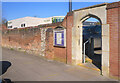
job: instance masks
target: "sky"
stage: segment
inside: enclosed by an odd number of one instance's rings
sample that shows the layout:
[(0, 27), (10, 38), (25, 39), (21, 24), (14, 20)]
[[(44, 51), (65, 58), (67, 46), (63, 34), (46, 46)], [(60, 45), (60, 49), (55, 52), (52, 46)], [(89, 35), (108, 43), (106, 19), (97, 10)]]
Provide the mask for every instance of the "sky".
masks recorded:
[[(2, 2), (2, 17), (7, 19), (8, 21), (11, 20), (24, 17), (29, 16), (33, 17), (35, 16), (41, 18), (45, 18), (53, 16), (64, 16), (68, 13), (66, 12), (69, 12), (69, 3), (67, 2)], [(74, 10), (90, 6), (103, 3), (105, 2), (73, 2), (72, 5), (72, 10)], [(95, 20), (94, 18), (93, 20)]]

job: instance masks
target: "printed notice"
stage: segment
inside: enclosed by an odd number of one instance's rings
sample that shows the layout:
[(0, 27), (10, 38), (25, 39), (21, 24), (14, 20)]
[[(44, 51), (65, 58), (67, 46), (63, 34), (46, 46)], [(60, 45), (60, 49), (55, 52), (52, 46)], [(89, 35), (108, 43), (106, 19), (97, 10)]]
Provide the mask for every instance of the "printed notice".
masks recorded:
[(62, 44), (62, 33), (57, 33), (57, 44)]

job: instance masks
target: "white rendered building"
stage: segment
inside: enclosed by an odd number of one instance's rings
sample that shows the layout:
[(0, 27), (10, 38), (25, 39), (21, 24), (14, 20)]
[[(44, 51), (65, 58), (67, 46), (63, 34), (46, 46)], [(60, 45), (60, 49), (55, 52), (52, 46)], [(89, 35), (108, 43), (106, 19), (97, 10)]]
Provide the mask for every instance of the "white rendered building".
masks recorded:
[(20, 18), (8, 21), (8, 27), (7, 25), (8, 29), (10, 29), (20, 28), (29, 27), (36, 26), (44, 24), (48, 24), (58, 22), (62, 22), (65, 16), (52, 16), (54, 17), (42, 18), (32, 17), (28, 17)]

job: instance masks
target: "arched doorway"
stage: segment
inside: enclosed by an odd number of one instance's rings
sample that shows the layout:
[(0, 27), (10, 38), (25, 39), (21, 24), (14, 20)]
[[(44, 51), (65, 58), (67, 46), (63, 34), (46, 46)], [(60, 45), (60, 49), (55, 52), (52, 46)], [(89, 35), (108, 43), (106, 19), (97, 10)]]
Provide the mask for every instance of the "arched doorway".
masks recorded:
[(90, 65), (90, 67), (100, 69), (98, 70), (102, 70), (102, 23), (99, 17), (98, 17), (94, 15), (90, 14), (84, 17), (80, 20), (82, 24), (82, 32), (83, 30), (82, 35), (83, 35), (82, 38), (83, 42), (82, 40), (82, 62), (86, 64), (86, 65)]
[(109, 37), (109, 24), (107, 24), (107, 17), (106, 8), (106, 4), (101, 4), (103, 5), (99, 5), (85, 8), (81, 9), (75, 10), (73, 16), (74, 14), (72, 33), (72, 58), (73, 64), (78, 65), (80, 64), (81, 66), (81, 64), (84, 65), (83, 61), (82, 63), (83, 59), (83, 22), (87, 20), (87, 19), (92, 17), (98, 20), (99, 20), (99, 21), (101, 25), (101, 33), (102, 37), (101, 35), (102, 39), (101, 37), (102, 49), (101, 64), (101, 71), (103, 72), (100, 72), (104, 75), (109, 75), (109, 51), (110, 53), (109, 48), (109, 43), (110, 45), (109, 40), (110, 42)]

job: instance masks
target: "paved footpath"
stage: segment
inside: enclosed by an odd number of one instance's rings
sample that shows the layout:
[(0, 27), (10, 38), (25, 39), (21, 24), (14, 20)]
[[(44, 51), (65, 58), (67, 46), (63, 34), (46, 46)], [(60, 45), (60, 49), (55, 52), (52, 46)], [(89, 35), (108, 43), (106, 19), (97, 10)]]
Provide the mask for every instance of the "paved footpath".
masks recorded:
[(2, 49), (3, 61), (7, 61), (11, 63), (11, 65), (5, 73), (3, 74), (3, 78), (11, 79), (13, 81), (112, 81), (112, 79), (102, 76), (101, 76), (99, 72), (84, 68), (79, 66), (75, 66), (67, 65), (66, 64), (54, 61), (50, 61), (43, 58), (42, 57), (29, 54), (23, 52), (19, 52), (11, 49), (12, 50), (5, 48)]

